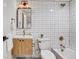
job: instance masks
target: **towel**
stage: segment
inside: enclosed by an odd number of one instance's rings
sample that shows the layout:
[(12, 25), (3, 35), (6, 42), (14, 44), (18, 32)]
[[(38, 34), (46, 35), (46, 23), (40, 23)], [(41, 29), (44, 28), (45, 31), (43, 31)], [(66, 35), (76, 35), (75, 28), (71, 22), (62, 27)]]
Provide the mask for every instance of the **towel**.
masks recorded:
[(7, 34), (8, 39), (7, 42), (7, 50), (10, 51), (11, 51), (11, 50), (13, 47), (13, 38), (12, 40), (13, 36), (13, 33), (8, 33), (10, 34)]

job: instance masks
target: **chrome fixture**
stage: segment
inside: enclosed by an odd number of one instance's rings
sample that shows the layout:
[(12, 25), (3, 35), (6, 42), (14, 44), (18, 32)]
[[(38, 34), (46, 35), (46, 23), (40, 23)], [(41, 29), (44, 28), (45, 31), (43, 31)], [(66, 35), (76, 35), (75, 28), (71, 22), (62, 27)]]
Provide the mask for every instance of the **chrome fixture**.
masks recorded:
[(23, 36), (25, 36), (25, 30), (23, 30)]
[(63, 7), (67, 4), (64, 3), (59, 4), (62, 6), (60, 7)]
[(35, 44), (36, 46), (35, 53), (40, 56), (41, 52), (41, 50), (39, 46), (39, 40), (37, 39)]
[(10, 25), (11, 27), (10, 28), (12, 32), (14, 30), (14, 26), (13, 26), (15, 22), (15, 19), (13, 18), (11, 18), (11, 22)]

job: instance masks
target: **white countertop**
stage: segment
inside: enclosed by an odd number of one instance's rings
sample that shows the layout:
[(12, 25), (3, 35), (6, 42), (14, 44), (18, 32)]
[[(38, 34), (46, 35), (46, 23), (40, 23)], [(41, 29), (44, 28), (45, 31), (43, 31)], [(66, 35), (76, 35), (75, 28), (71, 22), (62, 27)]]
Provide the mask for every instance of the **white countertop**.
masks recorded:
[(10, 39), (15, 38), (33, 38), (33, 36), (31, 35), (16, 35), (13, 33), (8, 33), (7, 37)]
[(31, 35), (23, 35), (25, 36), (21, 35), (14, 35), (13, 38), (33, 38), (33, 36)]

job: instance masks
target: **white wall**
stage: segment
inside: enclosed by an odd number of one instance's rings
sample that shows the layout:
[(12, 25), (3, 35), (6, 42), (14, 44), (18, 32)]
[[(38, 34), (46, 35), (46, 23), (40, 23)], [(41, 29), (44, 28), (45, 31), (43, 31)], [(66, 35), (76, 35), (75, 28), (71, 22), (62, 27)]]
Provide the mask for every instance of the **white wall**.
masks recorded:
[[(69, 2), (56, 2), (54, 6), (55, 9), (54, 9), (53, 19), (52, 19), (52, 23), (51, 24), (53, 25), (51, 27), (53, 28), (51, 30), (53, 32), (51, 33), (52, 36), (51, 36), (53, 45), (52, 43), (53, 47), (55, 47), (55, 48), (59, 48), (59, 38), (60, 36), (63, 36), (65, 41), (65, 45), (66, 47), (69, 47)], [(63, 7), (60, 6), (61, 3), (64, 3), (67, 4)], [(52, 30), (53, 30), (53, 31)]]
[(3, 3), (3, 32), (5, 35), (10, 32), (10, 22), (11, 18), (15, 18), (16, 12), (16, 0), (4, 0)]
[(8, 44), (7, 40), (3, 42), (3, 59), (12, 59), (11, 51), (8, 51), (8, 49), (7, 45), (8, 47), (7, 42)]
[[(32, 6), (32, 29), (30, 30), (33, 34), (34, 38), (37, 39), (39, 35), (39, 34), (43, 33), (45, 37), (49, 37), (47, 38), (51, 39), (51, 47), (54, 48), (58, 48), (59, 46), (59, 42), (58, 38), (59, 40), (59, 36), (63, 35), (65, 40), (65, 43), (66, 47), (69, 47), (69, 2), (65, 1), (67, 2), (46, 2), (42, 1), (44, 2), (40, 1), (39, 2), (37, 1), (30, 1), (30, 3)], [(4, 0), (4, 3), (5, 1), (7, 5), (8, 6), (4, 7), (4, 25), (3, 23), (4, 27), (4, 33), (6, 33), (10, 32), (10, 20), (13, 16), (15, 19), (16, 9), (15, 7), (16, 3), (14, 1), (16, 0), (9, 0), (11, 1), (7, 0)], [(67, 5), (65, 7), (61, 7), (60, 5), (61, 3), (65, 3)]]
[[(43, 33), (45, 37), (49, 37), (47, 38), (51, 39), (51, 47), (56, 48), (60, 47), (59, 46), (59, 39), (58, 41), (59, 37), (59, 36), (63, 35), (65, 40), (65, 46), (68, 47), (69, 47), (69, 2), (46, 2), (38, 1), (40, 2), (36, 1), (32, 1), (30, 2), (32, 6), (32, 29), (30, 31), (34, 34), (35, 40), (39, 35), (39, 34)], [(60, 5), (61, 3), (65, 3), (67, 5), (65, 7), (61, 7)]]
[(3, 59), (7, 59), (8, 58), (6, 46), (6, 41), (2, 43), (4, 44), (3, 47)]
[(70, 48), (73, 48), (71, 49), (76, 50), (76, 4), (75, 0), (72, 0), (70, 3)]

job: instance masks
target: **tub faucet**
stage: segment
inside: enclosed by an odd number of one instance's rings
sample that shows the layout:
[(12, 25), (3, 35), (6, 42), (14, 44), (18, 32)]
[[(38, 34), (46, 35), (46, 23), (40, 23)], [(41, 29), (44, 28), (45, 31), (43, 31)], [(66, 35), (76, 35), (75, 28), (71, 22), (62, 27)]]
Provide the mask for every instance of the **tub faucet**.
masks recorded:
[(65, 46), (62, 47), (65, 49)]
[(65, 46), (62, 44), (59, 45), (65, 49)]

